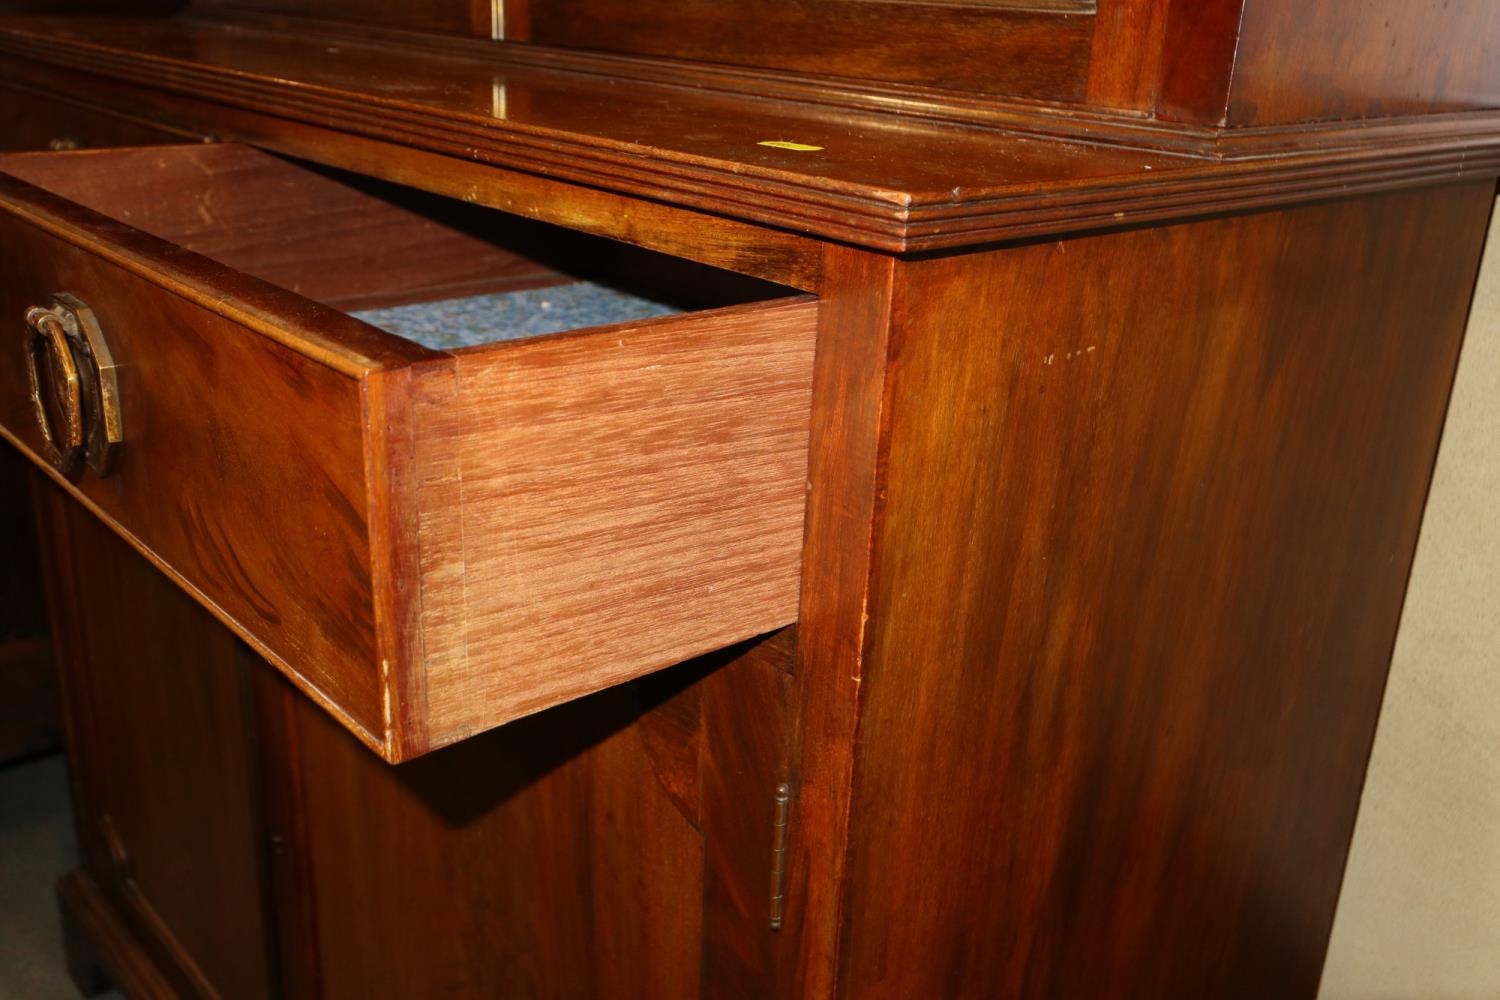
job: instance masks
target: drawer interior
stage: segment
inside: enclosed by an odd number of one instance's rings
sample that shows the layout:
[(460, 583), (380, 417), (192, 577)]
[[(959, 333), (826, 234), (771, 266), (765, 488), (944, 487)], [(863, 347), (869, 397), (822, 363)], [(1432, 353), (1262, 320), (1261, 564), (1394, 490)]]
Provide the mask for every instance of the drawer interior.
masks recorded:
[(458, 350), (545, 334), (774, 299), (796, 293), (769, 282), (444, 197), (275, 156), (238, 144), (92, 150), (65, 154), (17, 154), (0, 157), (0, 169), (111, 218), (310, 299), (351, 314), (388, 333), (436, 350)]

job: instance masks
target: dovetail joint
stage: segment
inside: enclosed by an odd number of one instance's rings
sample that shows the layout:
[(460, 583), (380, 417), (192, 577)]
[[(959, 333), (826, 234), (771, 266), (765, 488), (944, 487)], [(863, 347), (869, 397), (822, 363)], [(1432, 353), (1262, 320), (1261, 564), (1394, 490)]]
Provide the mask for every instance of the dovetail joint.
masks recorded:
[(777, 786), (774, 797), (775, 806), (771, 873), (770, 928), (779, 931), (783, 922), (787, 842), (791, 792), (788, 784), (782, 783)]

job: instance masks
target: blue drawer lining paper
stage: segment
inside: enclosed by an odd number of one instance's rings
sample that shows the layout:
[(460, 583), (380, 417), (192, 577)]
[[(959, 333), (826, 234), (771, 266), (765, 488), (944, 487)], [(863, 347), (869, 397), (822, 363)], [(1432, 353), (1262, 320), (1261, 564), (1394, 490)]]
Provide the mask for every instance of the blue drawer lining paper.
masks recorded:
[(528, 338), (545, 334), (676, 314), (680, 310), (655, 301), (595, 283), (579, 282), (570, 284), (361, 311), (350, 314), (360, 320), (434, 350), (446, 350)]

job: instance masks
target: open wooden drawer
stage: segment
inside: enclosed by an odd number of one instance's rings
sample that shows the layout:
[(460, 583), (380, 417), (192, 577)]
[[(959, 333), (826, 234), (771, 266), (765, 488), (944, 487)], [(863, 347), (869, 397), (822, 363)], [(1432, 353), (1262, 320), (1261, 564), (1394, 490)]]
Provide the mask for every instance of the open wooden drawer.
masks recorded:
[[(796, 613), (816, 301), (783, 288), (485, 210), (296, 165), (245, 146), (197, 146), (0, 156), (0, 329), (13, 345), (0, 350), (0, 430), (387, 759), (399, 761), (517, 717), (791, 622)], [(619, 323), (503, 341), (535, 316), (565, 312), (579, 303)], [(576, 275), (648, 295), (561, 284)], [(373, 308), (368, 318), (408, 335), (398, 337), (340, 311)], [(530, 313), (512, 297), (473, 299), (524, 287)], [(488, 341), (451, 349), (450, 338)]]

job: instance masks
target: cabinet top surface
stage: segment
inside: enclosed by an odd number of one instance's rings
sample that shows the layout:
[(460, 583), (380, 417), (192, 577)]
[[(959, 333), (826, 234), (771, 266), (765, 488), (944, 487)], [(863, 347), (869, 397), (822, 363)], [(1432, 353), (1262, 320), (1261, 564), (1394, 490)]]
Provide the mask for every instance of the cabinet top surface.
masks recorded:
[(198, 19), (0, 18), (0, 56), (57, 65), (146, 88), (149, 100), (189, 97), (413, 147), (889, 250), (935, 249), (1263, 205), (1266, 185), (1298, 183), (1301, 198), (1500, 171), (1495, 115), (1483, 112), (1365, 125), (1279, 130), (1275, 139), (1244, 129), (1238, 150), (1205, 146), (1205, 130), (1157, 131), (1053, 106), (1008, 114), (992, 104), (984, 127), (928, 116), (922, 95), (894, 90), (866, 96), (871, 111), (817, 100), (813, 86), (788, 89), (772, 78), (757, 92), (755, 74), (616, 57), (566, 56), (524, 45), (415, 43), (287, 29), (284, 24)]

